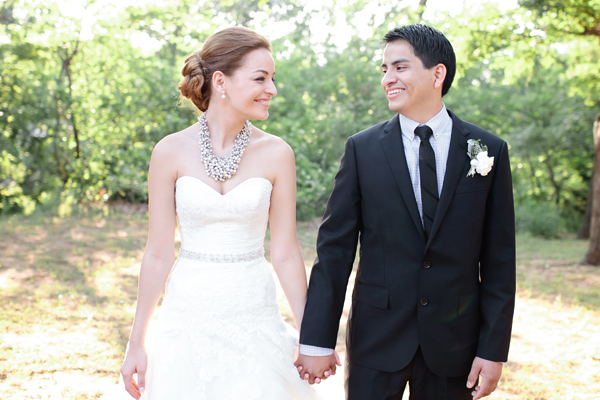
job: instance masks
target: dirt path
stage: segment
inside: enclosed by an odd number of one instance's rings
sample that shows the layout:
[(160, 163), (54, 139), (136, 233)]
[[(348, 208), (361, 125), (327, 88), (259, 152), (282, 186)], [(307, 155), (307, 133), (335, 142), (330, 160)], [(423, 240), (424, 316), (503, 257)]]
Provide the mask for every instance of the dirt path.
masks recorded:
[[(575, 307), (562, 305), (559, 300), (552, 303), (543, 300), (518, 296), (510, 356), (499, 389), (489, 398), (499, 400), (527, 399), (536, 400), (579, 400), (600, 399), (600, 314)], [(94, 329), (87, 329), (83, 326), (68, 331), (41, 326), (30, 333), (23, 334), (0, 333), (1, 347), (11, 347), (15, 359), (12, 367), (19, 368), (19, 364), (33, 363), (39, 366), (28, 381), (13, 382), (9, 379), (0, 382), (0, 398), (7, 400), (28, 399), (61, 399), (83, 390), (89, 393), (89, 398), (97, 398), (116, 383), (117, 371), (102, 370), (102, 354), (109, 351), (107, 344), (102, 342)], [(284, 297), (280, 293), (279, 300), (283, 314), (289, 319), (289, 308)], [(344, 356), (343, 337), (345, 330), (342, 324), (338, 349)], [(64, 357), (70, 353), (70, 361), (65, 364)], [(19, 385), (20, 389), (15, 394), (13, 385)], [(341, 370), (337, 378), (344, 376)], [(349, 305), (347, 301), (345, 315)]]
[(577, 400), (600, 399), (600, 313), (587, 311), (579, 307), (569, 307), (561, 305), (559, 300), (553, 303), (537, 299), (518, 297), (517, 302), (509, 361), (498, 394), (492, 398), (503, 399), (514, 399)]
[[(498, 390), (488, 398), (499, 400), (579, 400), (600, 399), (600, 319), (598, 314), (579, 308), (518, 296), (510, 357)], [(32, 363), (40, 365), (27, 382), (13, 382), (9, 379), (0, 383), (0, 398), (7, 400), (36, 399), (52, 400), (65, 398), (78, 392), (87, 391), (91, 398), (97, 398), (116, 384), (117, 372), (102, 370), (102, 354), (108, 350), (94, 329), (78, 329), (66, 331), (41, 327), (28, 334), (0, 334), (1, 346), (13, 348), (15, 368), (19, 368), (19, 363)], [(289, 308), (281, 293), (279, 297), (282, 313), (289, 319)], [(344, 329), (342, 325), (338, 349), (343, 358), (344, 352), (343, 341)], [(54, 364), (65, 364), (62, 360), (68, 354), (72, 355), (66, 369)], [(343, 370), (338, 373), (336, 381), (329, 384), (341, 384)], [(18, 393), (14, 393), (14, 383), (19, 385)]]
[[(23, 219), (0, 224), (0, 400), (59, 399), (72, 400), (97, 399), (115, 385), (134, 311), (137, 281), (147, 222), (145, 216), (118, 215), (109, 217)], [(579, 267), (575, 265), (585, 243), (566, 240), (548, 241), (520, 238), (519, 291), (510, 357), (498, 389), (490, 398), (497, 400), (600, 400), (600, 310), (597, 306), (600, 269)], [(302, 223), (298, 232), (305, 260), (313, 260), (317, 223)], [(344, 356), (345, 325), (354, 276), (352, 276), (338, 342), (338, 351)], [(289, 307), (280, 289), (279, 295), (280, 312), (291, 322)], [(591, 311), (576, 305), (575, 297), (583, 300), (578, 303), (590, 305)], [(563, 293), (564, 304), (560, 297), (554, 298), (547, 293)], [(337, 376), (339, 385), (343, 374), (341, 370)]]

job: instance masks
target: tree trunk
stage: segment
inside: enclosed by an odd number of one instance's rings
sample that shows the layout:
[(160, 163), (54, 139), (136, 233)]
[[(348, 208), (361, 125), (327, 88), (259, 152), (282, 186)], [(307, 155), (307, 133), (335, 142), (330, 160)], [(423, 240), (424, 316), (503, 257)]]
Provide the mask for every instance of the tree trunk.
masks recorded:
[(582, 222), (577, 235), (577, 239), (590, 239), (591, 220), (593, 200), (593, 190), (594, 174), (592, 173), (589, 184), (589, 188), (588, 197), (587, 197), (585, 210)]
[(420, 21), (421, 21), (426, 8), (426, 6), (427, 0), (420, 0), (419, 4), (418, 13), (418, 17)]
[(81, 154), (80, 149), (79, 131), (78, 131), (75, 118), (75, 111), (73, 108), (72, 80), (70, 66), (74, 58), (78, 51), (79, 41), (79, 37), (71, 54), (70, 55), (67, 47), (65, 50), (65, 59), (63, 59), (63, 71), (67, 78), (69, 95), (69, 108), (71, 112), (71, 121), (73, 129), (74, 137), (76, 144), (76, 158), (79, 159)]
[(552, 160), (548, 153), (546, 151), (545, 155), (546, 157), (544, 163), (549, 174), (549, 178), (552, 185), (555, 191), (555, 202), (557, 206), (559, 205), (560, 201), (561, 190), (562, 188), (555, 176), (552, 164)]
[(599, 113), (595, 120), (593, 132), (595, 148), (594, 155), (593, 180), (591, 183), (593, 186), (593, 196), (592, 213), (590, 235), (590, 243), (588, 251), (584, 259), (584, 262), (590, 265), (600, 266), (600, 115)]
[(534, 164), (531, 160), (529, 154), (529, 152), (526, 152), (525, 157), (528, 166), (530, 171), (531, 179), (533, 185), (538, 188), (538, 189), (541, 194), (542, 190), (541, 185), (539, 181), (536, 177), (536, 173), (534, 168)]

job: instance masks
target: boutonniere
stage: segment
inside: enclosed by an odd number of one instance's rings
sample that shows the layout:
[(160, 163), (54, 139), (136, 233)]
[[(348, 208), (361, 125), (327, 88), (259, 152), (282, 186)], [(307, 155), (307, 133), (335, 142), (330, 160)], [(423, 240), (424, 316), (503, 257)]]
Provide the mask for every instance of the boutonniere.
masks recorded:
[(468, 149), (467, 153), (471, 160), (470, 163), (471, 167), (467, 175), (473, 177), (477, 173), (485, 177), (491, 170), (494, 163), (494, 157), (488, 157), (488, 149), (486, 145), (481, 145), (480, 140), (469, 139), (467, 143), (468, 145)]

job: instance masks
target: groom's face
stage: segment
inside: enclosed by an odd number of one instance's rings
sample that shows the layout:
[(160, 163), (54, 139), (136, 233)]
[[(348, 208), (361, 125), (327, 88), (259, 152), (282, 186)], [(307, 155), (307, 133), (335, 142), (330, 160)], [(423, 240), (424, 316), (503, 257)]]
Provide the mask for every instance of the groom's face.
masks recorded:
[(440, 96), (434, 88), (435, 76), (435, 69), (426, 69), (421, 61), (414, 53), (413, 47), (406, 40), (397, 40), (387, 44), (384, 50), (382, 67), (383, 77), (381, 83), (389, 103), (389, 108), (393, 111), (419, 122), (419, 118), (423, 108), (427, 108), (430, 103)]

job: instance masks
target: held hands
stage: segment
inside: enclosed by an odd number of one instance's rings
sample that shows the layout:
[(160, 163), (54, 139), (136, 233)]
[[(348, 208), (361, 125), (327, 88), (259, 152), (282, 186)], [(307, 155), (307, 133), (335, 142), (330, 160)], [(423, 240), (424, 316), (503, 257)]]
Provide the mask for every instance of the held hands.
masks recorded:
[(478, 400), (491, 394), (496, 388), (502, 373), (502, 363), (485, 360), (476, 356), (473, 362), (470, 373), (468, 377), (467, 388), (473, 388), (479, 376), (482, 378), (480, 385), (475, 387), (473, 393), (472, 391), (473, 400)]
[[(145, 384), (145, 377), (147, 365), (147, 354), (145, 350), (142, 346), (128, 346), (126, 356), (120, 371), (122, 375), (126, 390), (134, 399), (139, 400), (144, 392)], [(136, 383), (133, 377), (134, 373), (137, 373), (138, 382)]]
[(308, 356), (298, 353), (294, 364), (297, 368), (301, 379), (306, 380), (311, 384), (318, 383), (332, 375), (335, 375), (337, 366), (341, 366), (341, 362), (336, 351), (333, 352), (330, 356)]

